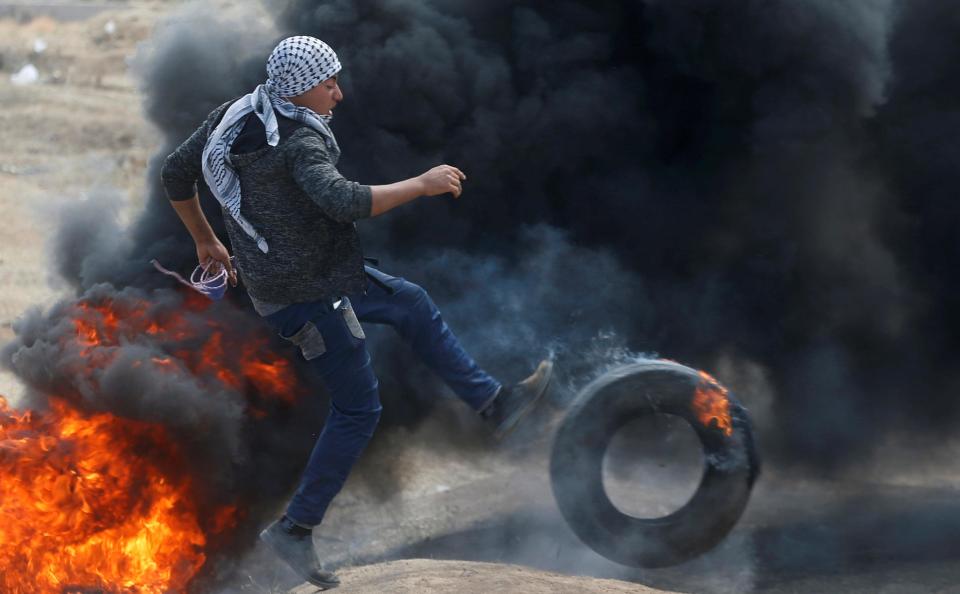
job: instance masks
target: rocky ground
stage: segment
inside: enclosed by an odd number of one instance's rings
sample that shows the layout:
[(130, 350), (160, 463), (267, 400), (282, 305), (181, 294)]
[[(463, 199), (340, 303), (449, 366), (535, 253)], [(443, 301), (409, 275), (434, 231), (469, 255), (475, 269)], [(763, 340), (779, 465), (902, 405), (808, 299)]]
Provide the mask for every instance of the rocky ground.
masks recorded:
[[(382, 435), (333, 508), (317, 539), (317, 547), (331, 564), (341, 568), (342, 592), (656, 592), (960, 592), (960, 569), (955, 543), (960, 542), (959, 481), (951, 467), (960, 451), (958, 444), (939, 444), (937, 455), (898, 460), (896, 474), (883, 471), (891, 462), (881, 454), (859, 477), (841, 483), (824, 479), (801, 479), (790, 471), (768, 468), (741, 523), (718, 550), (680, 567), (639, 571), (612, 564), (580, 545), (564, 524), (554, 505), (546, 474), (549, 438), (492, 448), (487, 442), (470, 451), (435, 446), (451, 428), (442, 414), (413, 432), (401, 428)], [(159, 20), (182, 7), (183, 1), (115, 1), (105, 2), (0, 3), (0, 213), (0, 345), (13, 337), (12, 322), (28, 307), (49, 305), (66, 291), (52, 272), (46, 252), (62, 205), (107, 192), (117, 195), (117, 211), (104, 214), (126, 220), (142, 206), (146, 162), (158, 144), (158, 135), (142, 116), (140, 93), (132, 69), (139, 48)], [(229, 569), (234, 578), (229, 592), (306, 592), (293, 574), (257, 548)], [(637, 478), (629, 489), (649, 510), (678, 498), (689, 485), (688, 479), (647, 481)], [(11, 375), (0, 370), (0, 393), (15, 401), (25, 388)]]

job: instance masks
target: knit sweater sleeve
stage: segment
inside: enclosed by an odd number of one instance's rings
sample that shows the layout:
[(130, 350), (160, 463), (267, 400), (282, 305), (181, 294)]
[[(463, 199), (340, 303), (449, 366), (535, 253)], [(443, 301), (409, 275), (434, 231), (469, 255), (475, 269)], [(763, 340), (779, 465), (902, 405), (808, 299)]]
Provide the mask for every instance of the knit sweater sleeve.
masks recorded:
[(215, 128), (224, 112), (231, 102), (227, 102), (211, 112), (202, 124), (172, 153), (166, 159), (161, 170), (161, 179), (168, 199), (172, 201), (190, 200), (197, 192), (196, 183), (202, 174), (202, 154), (208, 138)]
[(345, 223), (369, 217), (371, 213), (372, 201), (372, 192), (369, 186), (345, 179), (336, 168), (334, 163), (320, 134), (308, 128), (302, 128), (291, 136), (286, 145), (286, 160), (290, 173), (297, 184), (331, 219)]

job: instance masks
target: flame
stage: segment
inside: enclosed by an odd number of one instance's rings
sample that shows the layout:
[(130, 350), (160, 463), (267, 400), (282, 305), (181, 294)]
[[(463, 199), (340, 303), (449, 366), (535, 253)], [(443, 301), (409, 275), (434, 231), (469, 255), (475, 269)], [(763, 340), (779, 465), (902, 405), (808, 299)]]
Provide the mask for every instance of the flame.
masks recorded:
[[(0, 568), (0, 591), (11, 594), (55, 594), (90, 590), (145, 594), (182, 592), (207, 559), (203, 551), (206, 540), (191, 502), (189, 481), (173, 479), (171, 470), (182, 457), (162, 426), (123, 419), (107, 414), (83, 415), (61, 400), (52, 399), (49, 411), (17, 413), (0, 397)], [(216, 515), (216, 524), (228, 525), (235, 512), (221, 509)]]
[(700, 371), (701, 380), (695, 391), (692, 403), (693, 410), (699, 420), (704, 426), (719, 429), (728, 437), (732, 435), (733, 429), (727, 389), (706, 372)]
[(301, 393), (291, 361), (271, 351), (267, 335), (261, 332), (240, 336), (225, 324), (209, 317), (203, 318), (202, 322), (188, 318), (189, 314), (201, 313), (211, 306), (206, 298), (187, 295), (183, 310), (157, 312), (147, 300), (115, 300), (78, 301), (72, 319), (76, 332), (76, 342), (81, 347), (82, 369), (75, 369), (77, 377), (89, 376), (89, 368), (104, 368), (113, 361), (117, 347), (125, 343), (142, 341), (145, 335), (151, 345), (167, 345), (168, 356), (152, 356), (151, 361), (157, 368), (174, 373), (188, 373), (194, 376), (215, 380), (220, 386), (243, 392), (248, 385), (255, 387), (259, 397), (292, 404)]
[(292, 362), (271, 350), (270, 335), (230, 309), (210, 316), (211, 302), (202, 296), (185, 295), (177, 308), (121, 293), (116, 298), (86, 298), (60, 310), (74, 331), (61, 334), (56, 387), (48, 411), (15, 412), (0, 395), (0, 594), (75, 594), (80, 591), (119, 594), (185, 593), (212, 551), (228, 541), (242, 514), (235, 502), (204, 504), (202, 484), (186, 476), (187, 462), (167, 429), (158, 424), (126, 419), (109, 413), (87, 414), (73, 406), (87, 390), (98, 390), (99, 372), (116, 363), (122, 348), (131, 344), (143, 345), (149, 354), (130, 363), (158, 373), (187, 375), (201, 387), (209, 386), (212, 398), (228, 389), (246, 397), (248, 415), (256, 420), (269, 414), (265, 402), (292, 404), (302, 393)]

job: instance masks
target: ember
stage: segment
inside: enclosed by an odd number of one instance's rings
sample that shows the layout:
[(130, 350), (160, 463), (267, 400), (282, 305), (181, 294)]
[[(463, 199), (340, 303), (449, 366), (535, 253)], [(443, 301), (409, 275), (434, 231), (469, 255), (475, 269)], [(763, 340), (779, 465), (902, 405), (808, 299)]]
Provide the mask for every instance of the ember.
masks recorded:
[(701, 382), (696, 389), (692, 403), (693, 410), (697, 417), (704, 426), (720, 429), (727, 436), (732, 435), (733, 430), (727, 389), (722, 386), (711, 376), (705, 372), (700, 371)]
[[(0, 497), (3, 503), (0, 513), (0, 591), (8, 593), (57, 593), (87, 589), (115, 592), (159, 593), (183, 590), (205, 562), (204, 546), (207, 542), (189, 495), (190, 481), (174, 479), (166, 469), (173, 468), (182, 457), (162, 426), (122, 419), (109, 414), (83, 415), (61, 400), (52, 399), (50, 411), (17, 413), (0, 396)], [(218, 518), (230, 515), (228, 510), (219, 512)]]

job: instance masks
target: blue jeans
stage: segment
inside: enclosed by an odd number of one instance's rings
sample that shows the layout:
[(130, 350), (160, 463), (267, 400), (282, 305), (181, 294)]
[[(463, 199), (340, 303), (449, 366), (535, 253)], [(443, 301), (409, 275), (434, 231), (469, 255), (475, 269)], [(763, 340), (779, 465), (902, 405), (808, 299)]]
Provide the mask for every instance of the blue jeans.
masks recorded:
[(341, 489), (352, 467), (373, 434), (381, 413), (377, 378), (373, 371), (360, 321), (391, 325), (422, 360), (440, 376), (462, 400), (477, 412), (490, 402), (501, 384), (482, 370), (466, 352), (442, 318), (438, 309), (424, 289), (401, 278), (391, 276), (367, 266), (368, 281), (366, 294), (345, 297), (337, 309), (324, 302), (296, 303), (265, 317), (274, 330), (300, 347), (302, 354), (321, 376), (330, 394), (330, 409), (324, 428), (316, 443), (298, 488), (286, 511), (287, 517), (304, 526), (314, 526), (320, 523), (331, 501)]

